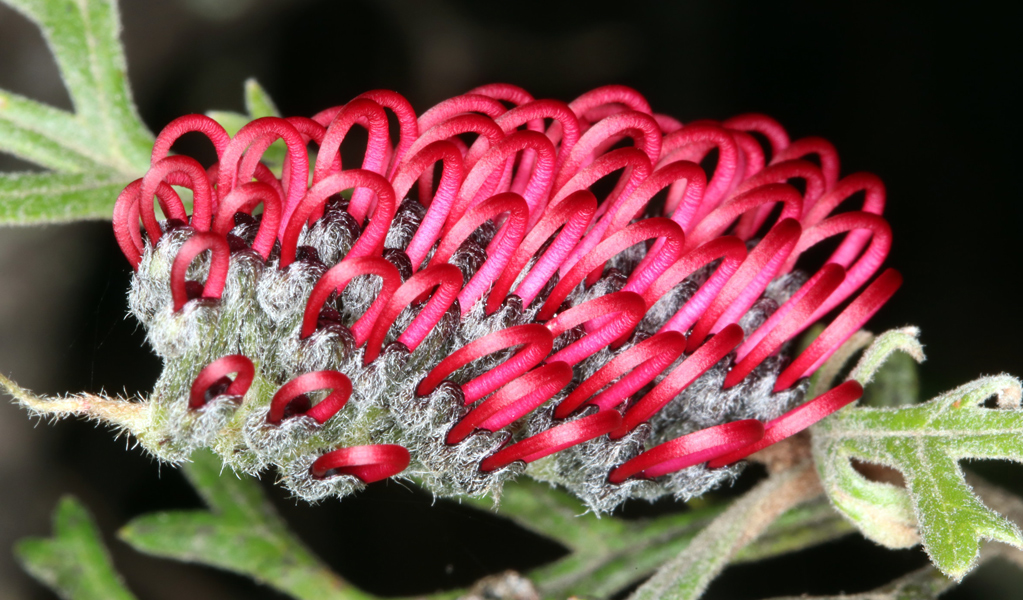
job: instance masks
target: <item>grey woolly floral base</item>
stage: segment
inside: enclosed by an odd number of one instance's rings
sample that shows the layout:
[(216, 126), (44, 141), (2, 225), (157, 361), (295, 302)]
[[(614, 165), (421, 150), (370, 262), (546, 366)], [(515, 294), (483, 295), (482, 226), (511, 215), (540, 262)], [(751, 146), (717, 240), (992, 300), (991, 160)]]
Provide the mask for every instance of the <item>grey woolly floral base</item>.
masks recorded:
[[(278, 270), (275, 254), (266, 263), (252, 250), (233, 251), (226, 286), (221, 301), (193, 300), (175, 314), (169, 286), (170, 267), (179, 248), (194, 233), (189, 227), (170, 227), (155, 248), (148, 247), (131, 286), (130, 311), (145, 325), (152, 348), (164, 359), (165, 369), (146, 405), (146, 419), (129, 429), (149, 452), (170, 463), (184, 461), (197, 448), (210, 447), (232, 468), (252, 475), (276, 466), (281, 482), (295, 495), (309, 501), (348, 494), (364, 487), (356, 476), (341, 474), (321, 479), (313, 476), (309, 467), (318, 456), (340, 447), (367, 444), (399, 444), (411, 451), (411, 465), (401, 476), (412, 478), (439, 496), (498, 496), (503, 482), (522, 473), (572, 491), (594, 511), (608, 511), (630, 497), (652, 499), (668, 494), (687, 500), (737, 476), (740, 466), (711, 470), (700, 464), (654, 480), (629, 480), (616, 486), (606, 479), (610, 470), (650, 448), (681, 435), (721, 423), (745, 418), (771, 420), (802, 401), (806, 384), (772, 394), (773, 382), (788, 360), (785, 352), (769, 359), (739, 385), (724, 392), (721, 385), (734, 360), (732, 354), (704, 374), (647, 423), (617, 441), (604, 436), (526, 465), (518, 462), (484, 474), (478, 464), (506, 443), (540, 433), (554, 425), (553, 408), (574, 385), (509, 427), (495, 433), (479, 430), (455, 446), (444, 443), (448, 431), (469, 412), (458, 386), (444, 383), (426, 397), (417, 397), (415, 387), (440, 360), (471, 341), (507, 327), (531, 322), (546, 293), (525, 310), (514, 296), (492, 315), (486, 316), (481, 301), (459, 320), (457, 303), (413, 353), (395, 339), (416, 314), (417, 306), (407, 308), (392, 327), (380, 358), (367, 366), (347, 327), (327, 326), (303, 341), (298, 337), (307, 297), (320, 276), (343, 257), (358, 235), (358, 227), (338, 202), (302, 237), (304, 259)], [(320, 426), (311, 417), (297, 416), (273, 426), (266, 421), (271, 399), (280, 386), (302, 373), (330, 369), (346, 374), (354, 385), (351, 399), (343, 410)], [(245, 398), (217, 396), (197, 411), (188, 407), (191, 384), (205, 365), (228, 354), (245, 354), (255, 363), (256, 377)], [(621, 351), (652, 335), (691, 295), (707, 273), (701, 271), (656, 304)], [(409, 259), (400, 250), (424, 213), (417, 201), (405, 200), (392, 226), (384, 255), (407, 278), (411, 273)], [(739, 323), (748, 331), (755, 330), (806, 278), (797, 272), (777, 279)], [(375, 299), (380, 285), (376, 278), (358, 278), (333, 303), (344, 325), (351, 325)], [(643, 253), (634, 251), (615, 259), (604, 277), (589, 289), (577, 288), (567, 301), (571, 305), (618, 290)], [(484, 250), (494, 229), (481, 228), (459, 251), (454, 259), (467, 281), (487, 257)], [(450, 378), (455, 385), (468, 381), (506, 359), (513, 349), (469, 363)], [(576, 383), (592, 375), (616, 354), (605, 348), (576, 366)], [(244, 222), (232, 234), (250, 242), (259, 222)], [(192, 265), (189, 278), (202, 280), (209, 265), (201, 258)], [(582, 334), (571, 331), (556, 340), (555, 352)], [(585, 417), (593, 408), (568, 418)]]

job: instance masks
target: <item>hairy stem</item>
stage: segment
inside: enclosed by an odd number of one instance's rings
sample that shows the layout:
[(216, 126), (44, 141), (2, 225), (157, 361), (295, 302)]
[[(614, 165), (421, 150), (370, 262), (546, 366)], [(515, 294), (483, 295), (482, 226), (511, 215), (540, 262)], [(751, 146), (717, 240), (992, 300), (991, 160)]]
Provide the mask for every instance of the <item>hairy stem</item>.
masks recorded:
[(726, 509), (679, 554), (666, 564), (631, 596), (632, 600), (691, 600), (700, 597), (709, 584), (725, 567), (739, 551), (767, 530), (772, 523), (788, 510), (819, 495), (822, 491), (812, 464), (805, 462), (786, 470), (775, 473)]

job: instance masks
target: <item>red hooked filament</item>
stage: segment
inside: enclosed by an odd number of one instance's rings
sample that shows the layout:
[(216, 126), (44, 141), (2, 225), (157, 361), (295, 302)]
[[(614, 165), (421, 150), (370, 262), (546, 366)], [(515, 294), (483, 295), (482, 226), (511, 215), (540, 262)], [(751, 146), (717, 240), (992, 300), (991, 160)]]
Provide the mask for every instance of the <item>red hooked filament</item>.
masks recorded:
[[(183, 174), (190, 178), (197, 197), (196, 211), (204, 204), (202, 221), (196, 227), (204, 231), (209, 229), (209, 214), (210, 192), (209, 183), (200, 165), (193, 159), (187, 157), (175, 156), (164, 159), (150, 170), (142, 180), (139, 199), (140, 213), (148, 235), (152, 243), (157, 242), (163, 233), (156, 219), (152, 199), (158, 188), (171, 173)], [(167, 207), (161, 206), (170, 218), (188, 221), (183, 206), (176, 193), (172, 196), (177, 201), (169, 203)]]
[(505, 299), (514, 282), (528, 262), (544, 243), (561, 228), (553, 243), (544, 253), (513, 292), (522, 299), (524, 306), (528, 306), (552, 277), (584, 232), (597, 208), (596, 200), (589, 190), (581, 190), (569, 196), (555, 206), (549, 206), (544, 215), (530, 231), (515, 252), (501, 276), (494, 284), (487, 301), (487, 313), (493, 313)]
[(617, 292), (596, 298), (564, 311), (545, 324), (555, 338), (573, 327), (608, 316), (601, 327), (549, 357), (549, 363), (560, 360), (573, 365), (590, 356), (606, 345), (622, 341), (632, 331), (642, 318), (645, 312), (645, 304), (640, 296), (632, 292)]
[(664, 237), (668, 240), (661, 249), (656, 259), (645, 269), (634, 272), (624, 290), (641, 292), (673, 263), (680, 257), (684, 240), (684, 235), (680, 227), (671, 220), (662, 218), (651, 218), (633, 224), (602, 242), (574, 266), (555, 286), (537, 317), (540, 321), (548, 319), (553, 315), (575, 287), (592, 271), (602, 268), (605, 261), (632, 246), (643, 241)]
[[(264, 117), (255, 120), (243, 127), (234, 137), (221, 156), (217, 182), (218, 194), (225, 195), (239, 183), (245, 183), (249, 180), (239, 168), (242, 156), (257, 140), (272, 141), (279, 138), (284, 140), (287, 147), (286, 163), (289, 171), (288, 185), (283, 188), (286, 194), (282, 223), (282, 229), (289, 221), (292, 213), (306, 191), (309, 168), (305, 142), (293, 125), (286, 120), (275, 117)], [(254, 169), (256, 163), (250, 163)], [(267, 142), (264, 148), (270, 146)]]
[[(341, 410), (351, 396), (352, 386), (348, 377), (338, 372), (327, 370), (302, 374), (284, 385), (274, 394), (267, 417), (267, 422), (273, 425), (279, 424), (290, 412), (292, 416), (307, 416), (313, 418), (318, 424), (323, 424)], [(333, 390), (323, 400), (311, 407), (300, 407), (296, 408), (292, 405), (300, 403), (301, 397), (308, 393), (325, 389)]]
[(382, 279), (382, 289), (368, 310), (350, 327), (358, 347), (366, 342), (373, 327), (388, 301), (401, 284), (400, 276), (396, 267), (382, 257), (359, 257), (345, 259), (327, 271), (319, 280), (310, 295), (304, 315), (300, 338), (308, 338), (316, 329), (319, 316), (324, 304), (333, 292), (341, 293), (354, 278), (363, 275), (376, 275)]
[(397, 340), (405, 345), (410, 351), (414, 351), (426, 336), (432, 331), (443, 315), (455, 302), (463, 281), (461, 271), (450, 263), (427, 267), (415, 274), (399, 287), (391, 297), (379, 316), (367, 341), (364, 361), (367, 365), (379, 356), (384, 339), (388, 331), (401, 311), (426, 292), (433, 291), (427, 304)]
[(312, 187), (295, 209), (283, 232), (280, 264), (280, 268), (285, 268), (294, 261), (300, 233), (314, 212), (321, 209), (329, 197), (344, 190), (360, 187), (371, 189), (377, 194), (378, 202), (370, 223), (348, 253), (348, 257), (366, 256), (381, 253), (387, 230), (396, 210), (396, 204), (393, 189), (387, 181), (377, 173), (356, 169), (330, 175)]
[[(386, 169), (390, 146), (387, 117), (380, 105), (369, 99), (357, 98), (343, 107), (329, 125), (320, 147), (313, 173), (313, 181), (314, 185), (333, 172), (333, 164), (340, 166), (341, 160), (339, 152), (340, 146), (353, 125), (362, 124), (367, 128), (369, 137), (361, 169), (383, 175)], [(348, 210), (355, 220), (361, 225), (367, 215), (372, 194), (372, 190), (365, 188), (355, 190), (351, 199)]]
[(571, 422), (558, 425), (541, 433), (506, 447), (480, 462), (480, 470), (486, 472), (501, 468), (518, 460), (528, 463), (606, 434), (621, 423), (621, 415), (616, 411), (610, 410), (597, 413)]
[(408, 450), (399, 445), (380, 444), (349, 447), (332, 451), (319, 457), (311, 466), (310, 471), (315, 478), (322, 479), (337, 474), (353, 475), (366, 484), (396, 476), (407, 468), (411, 458)]
[(771, 164), (802, 158), (811, 154), (816, 154), (819, 158), (827, 189), (833, 189), (838, 181), (839, 169), (839, 159), (835, 147), (827, 140), (817, 137), (808, 137), (797, 140), (778, 152), (772, 159)]
[[(891, 230), (882, 216), (886, 191), (878, 177), (861, 172), (840, 179), (838, 154), (830, 143), (814, 136), (791, 141), (783, 126), (765, 115), (747, 114), (724, 120), (683, 122), (653, 111), (644, 96), (625, 86), (604, 86), (567, 103), (538, 98), (513, 84), (490, 84), (441, 102), (417, 118), (409, 101), (393, 91), (375, 90), (311, 117), (257, 118), (232, 137), (211, 118), (192, 114), (172, 121), (155, 139), (149, 173), (125, 187), (114, 205), (114, 233), (134, 269), (162, 256), (146, 250), (159, 244), (167, 224), (157, 222), (154, 196), (167, 218), (192, 227), (171, 265), (170, 288), (175, 313), (194, 298), (220, 299), (231, 268), (228, 238), (238, 214), (264, 207), (252, 247), (269, 265), (277, 259), (280, 279), (320, 271), (315, 261), (293, 269), (300, 239), (322, 217), (332, 196), (354, 189), (346, 209), (358, 227), (350, 252), (326, 270), (309, 292), (297, 338), (307, 341), (331, 312), (323, 309), (358, 276), (380, 277), (380, 291), (350, 328), (366, 367), (378, 358), (391, 338), (414, 353), (443, 319), (479, 319), (477, 302), (485, 309), (480, 331), (458, 329), (448, 356), (415, 355), (424, 376), (413, 390), (425, 403), (442, 382), (453, 378), (471, 410), (445, 434), (445, 443), (458, 444), (478, 430), (497, 432), (554, 400), (557, 425), (499, 450), (479, 464), (483, 472), (537, 459), (604, 435), (618, 440), (652, 418), (713, 367), (725, 390), (778, 367), (757, 367), (820, 318), (855, 298), (777, 378), (775, 392), (790, 389), (817, 369), (897, 291), (902, 277), (890, 268), (868, 285), (890, 252)], [(859, 384), (848, 382), (764, 425), (754, 419), (720, 424), (647, 449), (607, 474), (615, 485), (631, 478), (656, 478), (694, 465), (723, 466), (791, 435), (860, 396)], [(271, 425), (302, 414), (322, 424), (342, 409), (353, 392), (350, 376), (330, 370), (306, 373), (284, 384), (273, 397), (267, 419)], [(333, 449), (310, 466), (315, 479), (347, 474), (369, 483), (407, 469), (412, 457), (402, 446), (382, 444)], [(824, 265), (756, 330), (744, 333), (738, 324), (776, 278), (791, 271), (806, 250), (835, 235), (842, 239)], [(233, 354), (210, 363), (194, 380), (188, 402), (196, 410), (217, 395), (244, 396), (256, 375), (252, 360)], [(219, 160), (207, 170), (189, 157), (168, 155), (178, 138), (195, 131), (210, 139)], [(493, 230), (482, 264), (466, 274), (448, 261), (485, 226)], [(591, 299), (609, 261), (643, 246), (642, 258), (612, 262), (629, 273), (623, 288)], [(369, 132), (360, 169), (342, 169), (341, 147), (356, 124)], [(260, 161), (277, 139), (288, 147), (280, 178)], [(196, 256), (211, 251), (209, 274), (201, 287), (184, 277)], [(190, 217), (172, 185), (192, 190), (195, 209)], [(832, 214), (860, 191), (865, 195), (861, 210)], [(409, 306), (418, 312), (404, 330), (390, 331)], [(574, 329), (573, 342), (553, 353), (557, 338)], [(307, 393), (330, 390), (325, 399), (310, 408)], [(699, 165), (716, 151), (712, 177)], [(403, 204), (418, 181), (418, 204)], [(805, 183), (805, 194), (787, 184), (795, 178)], [(389, 125), (397, 119), (398, 139), (393, 145)]]
[(529, 209), (531, 227), (545, 206), (545, 200), (549, 195), (555, 167), (555, 150), (551, 142), (545, 135), (530, 131), (516, 131), (506, 137), (484, 153), (477, 162), (472, 163), (467, 155), (467, 163), (471, 167), (461, 188), (448, 222), (452, 222), (493, 192), (481, 189), (488, 179), (509, 163), (516, 153), (529, 149), (537, 152), (537, 160), (528, 184), (521, 194)]
[(798, 380), (809, 375), (822, 365), (841, 345), (890, 299), (901, 285), (902, 277), (895, 269), (887, 269), (822, 332), (820, 336), (781, 373), (775, 386), (775, 392), (790, 388)]
[(493, 196), (467, 211), (454, 226), (449, 229), (441, 240), (429, 265), (438, 265), (447, 262), (462, 243), (480, 226), (489, 220), (496, 220), (498, 216), (507, 213), (508, 216), (487, 247), (487, 259), (479, 269), (464, 286), (458, 297), (463, 315), (471, 309), (473, 305), (489, 288), (493, 282), (505, 269), (525, 235), (528, 207), (523, 197), (513, 193), (505, 193)]
[[(112, 220), (115, 236), (121, 249), (133, 267), (137, 271), (145, 246), (140, 233), (138, 224), (140, 216), (139, 200), (142, 183), (142, 179), (138, 179), (129, 184), (119, 195), (115, 203)], [(156, 189), (156, 195), (162, 209), (169, 217), (183, 221), (187, 221), (187, 215), (179, 197), (167, 183), (161, 183)]]
[[(813, 312), (820, 307), (842, 282), (845, 277), (845, 271), (840, 265), (828, 264), (803, 288), (807, 291), (797, 298), (793, 297), (772, 316), (781, 315), (777, 320), (769, 320), (737, 350), (737, 363), (726, 377), (722, 388), (728, 389), (739, 383), (764, 360), (775, 352), (786, 342), (808, 325), (808, 321)], [(755, 334), (764, 331), (760, 336)]]
[(652, 164), (657, 160), (661, 152), (662, 140), (659, 127), (654, 119), (649, 114), (633, 111), (628, 111), (612, 115), (598, 122), (585, 132), (569, 154), (561, 168), (553, 188), (559, 189), (576, 173), (606, 151), (603, 147), (617, 142), (620, 136), (631, 137), (639, 150), (643, 151)]
[(849, 212), (830, 217), (804, 232), (789, 259), (790, 264), (803, 252), (823, 240), (842, 233), (862, 230), (872, 233), (870, 244), (855, 263), (850, 265), (854, 257), (847, 257), (849, 262), (839, 262), (834, 256), (827, 262), (839, 264), (846, 268), (847, 274), (845, 281), (836, 290), (814, 313), (811, 319), (816, 321), (839, 304), (865, 283), (879, 268), (890, 250), (892, 238), (890, 227), (882, 217), (870, 213), (860, 212)]
[[(738, 149), (734, 141), (726, 131), (715, 125), (698, 123), (687, 126), (664, 137), (659, 158), (654, 160), (658, 167), (679, 160), (687, 160), (698, 164), (714, 147), (719, 151), (718, 160), (712, 177), (707, 187), (701, 208), (693, 218), (698, 223), (711, 210), (716, 207), (733, 187), (738, 175)], [(669, 191), (668, 202), (673, 205), (677, 204), (683, 188), (676, 183)]]
[(729, 118), (722, 123), (727, 128), (745, 132), (756, 132), (766, 137), (771, 147), (772, 154), (776, 155), (789, 146), (790, 139), (785, 129), (774, 119), (762, 114), (750, 113)]
[(739, 317), (748, 310), (780, 269), (784, 260), (789, 256), (798, 241), (801, 229), (794, 219), (786, 219), (775, 226), (753, 250), (697, 322), (689, 338), (688, 348), (692, 350), (699, 346), (709, 333), (728, 324), (737, 322)]
[(673, 288), (701, 268), (718, 259), (723, 259), (712, 277), (661, 327), (660, 331), (671, 331), (686, 332), (705, 313), (712, 301), (718, 294), (747, 257), (746, 245), (737, 238), (730, 236), (712, 240), (683, 256), (664, 272), (643, 294), (648, 310)]
[(447, 444), (458, 444), (476, 429), (485, 429), (489, 431), (496, 431), (510, 424), (533, 411), (568, 385), (572, 378), (572, 369), (567, 363), (556, 361), (544, 365), (510, 382), (480, 404), (453, 427), (446, 438)]
[(618, 105), (625, 109), (648, 114), (652, 114), (652, 110), (647, 100), (637, 90), (621, 85), (607, 85), (595, 89), (583, 94), (568, 105), (572, 111), (581, 119), (585, 118), (590, 121), (586, 116), (590, 112), (603, 107)]
[(714, 336), (688, 357), (652, 390), (627, 410), (620, 426), (611, 435), (612, 439), (620, 438), (642, 423), (649, 419), (699, 377), (721, 360), (738, 345), (743, 336), (743, 330), (733, 323)]
[(202, 289), (201, 298), (220, 299), (228, 275), (230, 250), (225, 238), (216, 234), (196, 231), (181, 247), (172, 265), (170, 280), (170, 285), (175, 312), (179, 312), (190, 299), (188, 293), (185, 279), (187, 270), (194, 258), (206, 250), (211, 250), (209, 274)]
[(257, 182), (250, 182), (237, 187), (226, 195), (221, 202), (214, 221), (212, 231), (217, 234), (226, 236), (234, 226), (234, 215), (239, 212), (251, 215), (254, 208), (262, 203), (264, 207), (258, 232), (251, 248), (257, 252), (266, 260), (275, 242), (282, 209), (282, 199), (271, 186)]
[(412, 106), (406, 99), (396, 92), (389, 90), (375, 90), (360, 94), (357, 98), (363, 98), (371, 100), (383, 107), (392, 111), (396, 115), (399, 126), (399, 142), (394, 150), (387, 173), (388, 178), (391, 178), (411, 146), (419, 135), (419, 124)]
[[(190, 409), (199, 409), (207, 403), (207, 399), (221, 395), (242, 397), (246, 394), (252, 383), (255, 372), (252, 362), (245, 355), (230, 355), (221, 358), (208, 365), (201, 371), (192, 384), (189, 405)], [(227, 376), (232, 373), (237, 374), (232, 382)], [(216, 387), (222, 386), (226, 388), (213, 393)]]
[(450, 355), (438, 364), (417, 386), (416, 393), (420, 396), (428, 395), (436, 388), (438, 384), (460, 368), (471, 362), (498, 351), (521, 345), (522, 347), (513, 357), (482, 375), (460, 386), (467, 405), (475, 402), (536, 366), (551, 352), (553, 337), (547, 328), (538, 324), (527, 324), (509, 328), (487, 335), (464, 346)]
[(674, 204), (666, 204), (663, 213), (681, 226), (685, 231), (702, 204), (707, 183), (705, 171), (697, 164), (687, 161), (677, 161), (666, 165), (653, 172), (636, 191), (631, 194), (612, 214), (612, 222), (605, 236), (618, 231), (634, 219), (644, 210), (653, 196), (666, 187), (673, 185), (681, 181), (685, 184), (683, 197)]
[(412, 186), (422, 174), (428, 172), (437, 161), (442, 161), (443, 166), (441, 178), (436, 194), (430, 197), (430, 190), (420, 187), (420, 202), (427, 207), (426, 215), (405, 250), (411, 261), (413, 271), (418, 270), (429, 252), (440, 238), (445, 224), (455, 201), (456, 195), (464, 177), (463, 158), (457, 147), (448, 141), (437, 141), (425, 147), (399, 168), (392, 183), (396, 198), (403, 198), (407, 196)]
[(728, 465), (804, 430), (825, 417), (860, 398), (863, 391), (859, 383), (855, 381), (847, 381), (839, 386), (767, 423), (764, 426), (765, 433), (762, 439), (755, 443), (711, 460), (707, 465), (711, 468), (717, 468)]
[(222, 126), (213, 119), (204, 115), (193, 114), (176, 118), (165, 127), (156, 138), (151, 155), (151, 164), (155, 164), (168, 156), (172, 146), (182, 135), (192, 132), (199, 132), (205, 135), (214, 145), (218, 158), (222, 156), (231, 139)]
[(628, 461), (611, 472), (608, 478), (611, 483), (620, 484), (631, 477), (652, 478), (681, 470), (733, 452), (737, 449), (747, 447), (763, 439), (765, 430), (761, 422), (754, 419), (749, 419), (715, 426), (680, 437), (655, 447)]
[[(553, 416), (557, 418), (565, 418), (585, 403), (597, 406), (602, 410), (617, 407), (634, 393), (652, 381), (666, 368), (681, 356), (685, 348), (685, 336), (676, 332), (667, 332), (655, 335), (619, 354), (593, 375), (585, 380), (557, 406)], [(601, 389), (627, 373), (628, 375), (604, 391), (597, 394)]]

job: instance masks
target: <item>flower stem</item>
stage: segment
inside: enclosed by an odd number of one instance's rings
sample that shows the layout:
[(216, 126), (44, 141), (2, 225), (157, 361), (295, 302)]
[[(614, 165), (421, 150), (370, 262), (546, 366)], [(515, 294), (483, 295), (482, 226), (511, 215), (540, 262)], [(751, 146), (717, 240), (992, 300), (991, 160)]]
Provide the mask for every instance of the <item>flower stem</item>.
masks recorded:
[(684, 550), (666, 564), (631, 596), (631, 600), (694, 600), (700, 597), (710, 583), (744, 547), (764, 533), (773, 522), (790, 509), (819, 495), (822, 491), (812, 464), (804, 462), (789, 469), (773, 474), (731, 505), (708, 526), (700, 532)]

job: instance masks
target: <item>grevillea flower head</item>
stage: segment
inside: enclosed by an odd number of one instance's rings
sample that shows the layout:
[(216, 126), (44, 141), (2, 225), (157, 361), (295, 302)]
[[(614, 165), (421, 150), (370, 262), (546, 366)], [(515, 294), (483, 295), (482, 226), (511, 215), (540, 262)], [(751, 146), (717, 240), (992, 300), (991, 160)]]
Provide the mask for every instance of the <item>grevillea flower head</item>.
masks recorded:
[[(883, 216), (885, 188), (873, 174), (841, 175), (833, 145), (818, 137), (792, 141), (780, 124), (760, 114), (686, 124), (653, 112), (641, 94), (622, 86), (599, 87), (570, 103), (536, 98), (518, 87), (496, 83), (444, 101), (419, 116), (397, 92), (374, 91), (311, 117), (257, 118), (231, 137), (211, 118), (192, 114), (169, 123), (155, 141), (150, 172), (126, 188), (116, 202), (113, 229), (135, 271), (129, 305), (166, 365), (153, 393), (130, 418), (114, 418), (157, 457), (184, 461), (195, 448), (210, 447), (232, 468), (253, 474), (275, 465), (285, 486), (306, 500), (344, 494), (391, 475), (412, 478), (439, 495), (498, 493), (503, 481), (523, 473), (565, 487), (595, 510), (609, 510), (629, 497), (696, 496), (737, 474), (742, 458), (805, 428), (861, 395), (854, 381), (807, 400), (808, 377), (895, 292), (902, 279), (894, 270), (878, 273), (891, 245), (891, 232)], [(201, 132), (212, 142), (219, 160), (211, 168), (168, 152), (180, 135)], [(339, 150), (356, 124), (369, 132), (360, 165), (350, 164)], [(831, 237), (837, 248), (816, 272), (803, 272), (801, 255)], [(795, 353), (792, 341), (809, 327), (837, 313), (807, 349)], [(280, 139), (288, 149), (280, 174), (260, 162), (265, 151)], [(174, 187), (190, 189), (195, 206), (190, 216)], [(859, 192), (866, 194), (859, 210), (836, 210)], [(167, 219), (157, 220), (154, 198)]]

